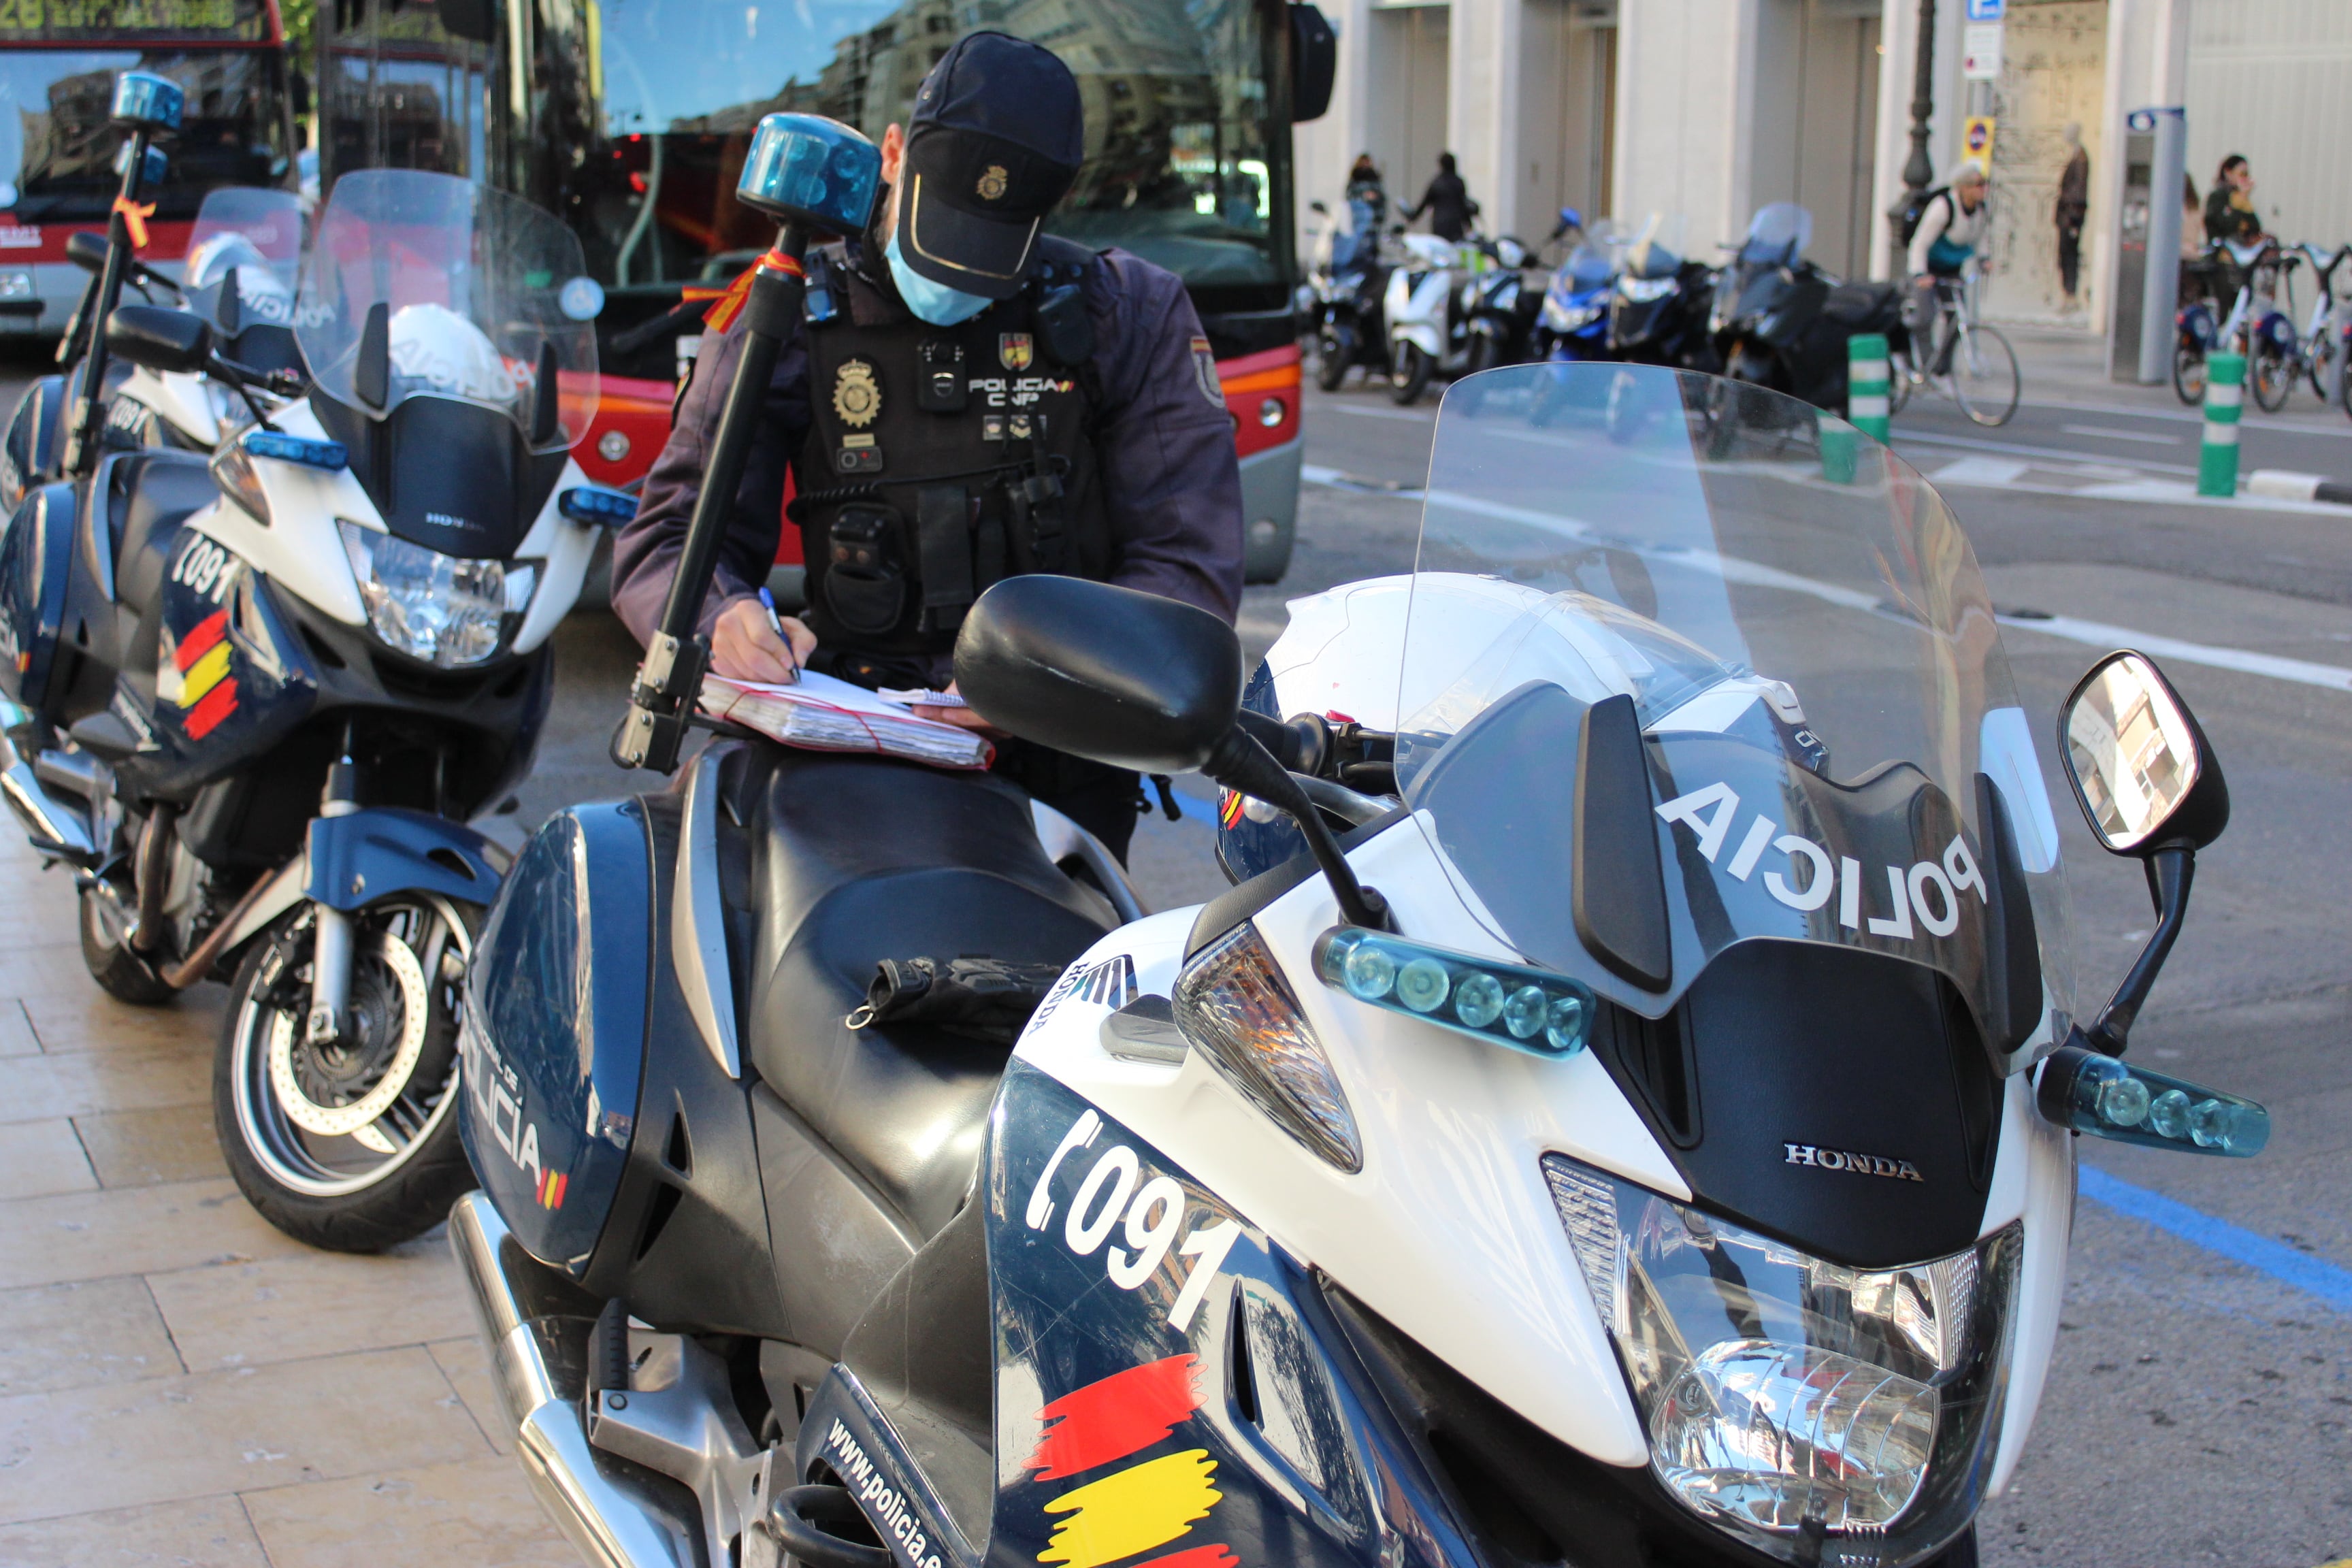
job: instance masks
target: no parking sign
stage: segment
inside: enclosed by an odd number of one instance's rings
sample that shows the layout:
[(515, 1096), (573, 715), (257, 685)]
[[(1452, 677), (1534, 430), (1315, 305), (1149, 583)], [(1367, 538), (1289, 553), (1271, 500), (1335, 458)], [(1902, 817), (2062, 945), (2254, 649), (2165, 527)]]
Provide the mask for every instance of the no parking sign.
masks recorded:
[(1976, 163), (1989, 174), (1991, 169), (1997, 121), (1990, 117), (1969, 117), (1963, 121), (1961, 142), (1963, 157)]

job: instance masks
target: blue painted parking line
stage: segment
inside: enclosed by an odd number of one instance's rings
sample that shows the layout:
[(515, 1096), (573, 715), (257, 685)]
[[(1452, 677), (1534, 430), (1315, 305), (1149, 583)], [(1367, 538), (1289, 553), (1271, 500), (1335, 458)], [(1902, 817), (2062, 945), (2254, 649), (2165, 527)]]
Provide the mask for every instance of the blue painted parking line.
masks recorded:
[(2207, 1215), (2176, 1200), (2125, 1182), (2088, 1164), (2078, 1165), (2080, 1193), (2112, 1209), (2261, 1272), (2315, 1297), (2338, 1312), (2352, 1313), (2352, 1271), (2301, 1252), (2286, 1245)]

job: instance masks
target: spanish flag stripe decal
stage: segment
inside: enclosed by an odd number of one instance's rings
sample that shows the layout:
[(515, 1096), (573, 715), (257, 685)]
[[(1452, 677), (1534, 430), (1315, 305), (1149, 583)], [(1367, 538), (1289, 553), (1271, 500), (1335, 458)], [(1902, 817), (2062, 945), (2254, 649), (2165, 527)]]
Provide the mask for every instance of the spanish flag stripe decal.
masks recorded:
[(184, 708), (191, 708), (206, 696), (228, 675), (232, 649), (226, 643), (219, 643), (186, 670), (179, 703)]
[(1067, 1515), (1055, 1524), (1047, 1550), (1037, 1556), (1040, 1563), (1064, 1563), (1068, 1568), (1097, 1568), (1167, 1543), (1189, 1532), (1193, 1522), (1207, 1517), (1223, 1495), (1212, 1485), (1217, 1466), (1203, 1448), (1166, 1455), (1112, 1474), (1046, 1502), (1045, 1513)]
[(181, 670), (185, 671), (199, 658), (223, 641), (226, 631), (227, 611), (224, 608), (215, 611), (179, 641), (173, 660)]
[(1196, 1384), (1198, 1356), (1184, 1353), (1117, 1373), (1045, 1405), (1039, 1413), (1044, 1431), (1030, 1464), (1041, 1480), (1056, 1480), (1129, 1457), (1163, 1439), (1202, 1403)]
[(236, 706), (236, 688), (233, 681), (220, 684), (194, 706), (186, 718), (185, 728), (191, 738), (201, 740), (235, 710)]

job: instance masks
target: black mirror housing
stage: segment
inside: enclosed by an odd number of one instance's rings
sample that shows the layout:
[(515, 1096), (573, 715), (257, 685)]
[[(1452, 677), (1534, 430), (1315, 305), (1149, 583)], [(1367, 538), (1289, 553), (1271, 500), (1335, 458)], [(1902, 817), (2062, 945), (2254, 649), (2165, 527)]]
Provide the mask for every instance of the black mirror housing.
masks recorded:
[(1306, 3), (1289, 4), (1291, 116), (1294, 123), (1316, 121), (1328, 111), (1336, 79), (1337, 37), (1328, 21), (1316, 5)]
[(88, 231), (79, 231), (68, 237), (66, 247), (67, 258), (73, 264), (94, 275), (103, 268), (108, 254), (108, 241), (103, 234)]
[(159, 372), (200, 372), (208, 364), (212, 351), (212, 335), (208, 325), (191, 312), (157, 306), (128, 305), (118, 307), (108, 319), (105, 339), (109, 353), (134, 364)]
[(1073, 577), (1034, 574), (1003, 580), (984, 593), (964, 620), (953, 657), (958, 689), (982, 719), (1017, 736), (1114, 767), (1163, 774), (1195, 770), (1208, 762), (1234, 729), (1242, 688), (1241, 649), (1234, 629), (1210, 613), (1171, 599)]
[(2060, 708), (2058, 741), (2067, 779), (2094, 836), (2111, 853), (2145, 859), (2165, 848), (2201, 849), (2219, 837), (2230, 820), (2229, 795), (2219, 760), (2190, 710), (2151, 659), (2135, 650), (2116, 650), (2095, 664)]

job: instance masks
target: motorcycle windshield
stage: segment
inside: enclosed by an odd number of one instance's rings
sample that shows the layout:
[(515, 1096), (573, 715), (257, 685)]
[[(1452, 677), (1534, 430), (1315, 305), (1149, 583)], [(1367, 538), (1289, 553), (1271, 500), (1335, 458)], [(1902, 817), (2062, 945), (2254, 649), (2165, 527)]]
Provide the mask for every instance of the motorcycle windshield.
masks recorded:
[(1809, 210), (1793, 203), (1771, 203), (1759, 209), (1751, 220), (1750, 229), (1739, 253), (1740, 261), (1779, 265), (1793, 264), (1803, 253), (1810, 242), (1813, 219)]
[[(1436, 429), (1398, 687), (1397, 777), (1406, 803), (1465, 902), (1492, 934), (1536, 964), (1578, 978), (1633, 1013), (1662, 1017), (1715, 957), (1738, 942), (1769, 938), (1864, 949), (1921, 963), (1945, 975), (1973, 1011), (1999, 1066), (2013, 1071), (2069, 996), (2066, 910), (2051, 799), (1971, 548), (1949, 510), (1917, 472), (1861, 433), (1805, 404), (1754, 386), (1660, 367), (1540, 363), (1482, 373), (1449, 391)], [(1648, 873), (1643, 835), (1654, 837), (1662, 886)], [(1594, 862), (1580, 880), (1579, 844)]]
[[(338, 402), (382, 416), (412, 396), (434, 396), (472, 403), (509, 416), (537, 449), (562, 448), (587, 428), (598, 401), (594, 324), (604, 292), (588, 276), (578, 237), (553, 216), (525, 201), (452, 176), (413, 170), (362, 170), (341, 175), (318, 224), (298, 304), (297, 339), (319, 387)], [(555, 409), (542, 413), (541, 376), (553, 372)]]
[[(291, 328), (304, 229), (299, 199), (292, 191), (226, 185), (206, 194), (192, 226), (183, 277), (189, 308), (226, 338), (257, 322)], [(223, 302), (233, 275), (236, 288), (236, 305), (227, 309)]]

